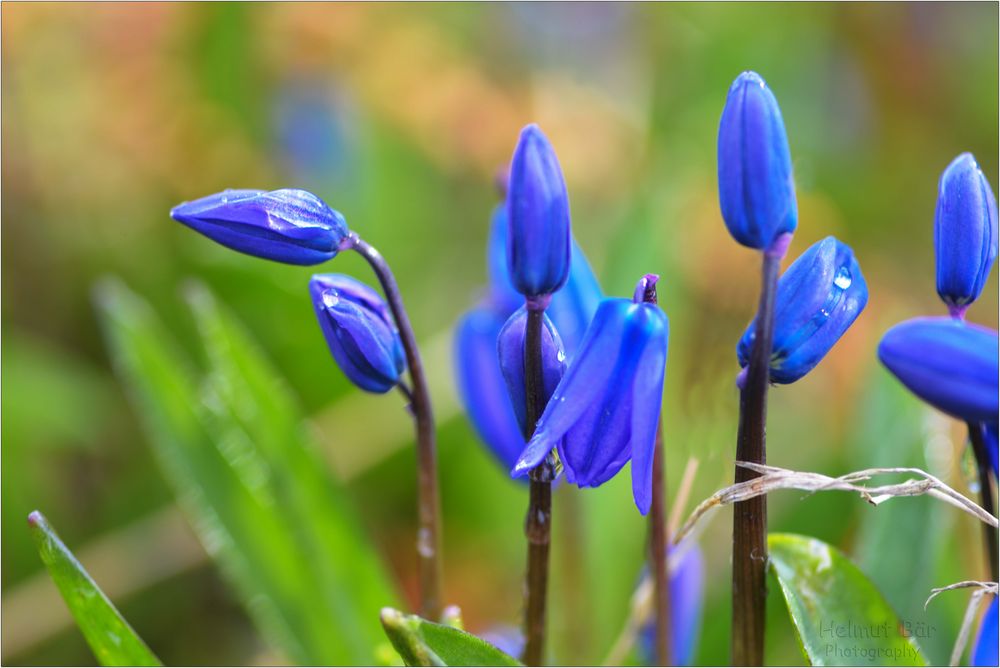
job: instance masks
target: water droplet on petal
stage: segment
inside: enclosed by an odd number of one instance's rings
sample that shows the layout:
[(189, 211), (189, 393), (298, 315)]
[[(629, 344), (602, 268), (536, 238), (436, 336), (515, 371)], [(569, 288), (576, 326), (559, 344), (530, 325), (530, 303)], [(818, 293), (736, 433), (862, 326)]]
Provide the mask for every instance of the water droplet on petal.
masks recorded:
[(838, 271), (834, 279), (834, 285), (843, 290), (849, 288), (852, 283), (852, 276), (847, 266), (843, 266)]
[(331, 291), (325, 291), (322, 295), (322, 299), (324, 304), (327, 308), (331, 308), (335, 306), (339, 303), (339, 298), (335, 292)]

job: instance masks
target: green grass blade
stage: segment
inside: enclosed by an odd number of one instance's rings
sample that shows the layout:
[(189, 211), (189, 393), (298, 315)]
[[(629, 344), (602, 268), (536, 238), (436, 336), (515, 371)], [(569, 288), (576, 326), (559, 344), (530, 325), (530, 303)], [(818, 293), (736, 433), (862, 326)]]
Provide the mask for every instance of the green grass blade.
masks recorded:
[(928, 664), (914, 638), (905, 634), (905, 626), (872, 582), (841, 552), (828, 544), (813, 538), (791, 534), (771, 534), (768, 539), (770, 566), (777, 578), (802, 648), (811, 665), (875, 665), (922, 666)]
[[(268, 416), (250, 427), (235, 418), (227, 403), (224, 384), (239, 385), (245, 381), (215, 370), (205, 382), (180, 352), (147, 304), (118, 282), (106, 282), (98, 288), (97, 299), (106, 336), (117, 369), (135, 403), (156, 453), (207, 550), (216, 558), (255, 622), (271, 643), (292, 661), (302, 664), (367, 664), (376, 660), (371, 628), (356, 624), (352, 617), (371, 606), (353, 602), (354, 589), (331, 593), (330, 565), (321, 563), (330, 555), (315, 548), (317, 540), (302, 513), (319, 513), (316, 509), (304, 510), (301, 501), (292, 502), (298, 476), (316, 475), (275, 468), (274, 442), (282, 431), (266, 432)], [(330, 534), (322, 539), (340, 546), (349, 560), (372, 554), (360, 534), (335, 524), (322, 528)], [(372, 565), (340, 560), (340, 569), (354, 568), (369, 582)], [(290, 439), (281, 445), (289, 452), (304, 445)], [(387, 586), (377, 596), (393, 600)], [(283, 419), (286, 426), (296, 421), (287, 414)]]
[(518, 661), (480, 638), (451, 626), (433, 623), (414, 615), (407, 615), (391, 608), (384, 608), (381, 613), (381, 620), (387, 636), (407, 666), (522, 666)]
[[(314, 590), (317, 606), (324, 606), (330, 625), (326, 631), (359, 656), (364, 656), (385, 639), (376, 618), (379, 609), (398, 600), (379, 556), (366, 539), (363, 526), (337, 486), (327, 474), (316, 445), (304, 427), (302, 415), (289, 390), (244, 329), (231, 315), (224, 310), (204, 287), (194, 285), (187, 291), (207, 352), (210, 367), (209, 386), (219, 400), (216, 410), (250, 437), (268, 473), (268, 484), (279, 505), (286, 509), (295, 528), (298, 550), (308, 562), (316, 585)], [(337, 372), (331, 359), (331, 373)]]
[(29, 515), (28, 522), (40, 556), (90, 647), (102, 666), (158, 666), (162, 664), (127, 622), (61, 540), (44, 516), (36, 510)]

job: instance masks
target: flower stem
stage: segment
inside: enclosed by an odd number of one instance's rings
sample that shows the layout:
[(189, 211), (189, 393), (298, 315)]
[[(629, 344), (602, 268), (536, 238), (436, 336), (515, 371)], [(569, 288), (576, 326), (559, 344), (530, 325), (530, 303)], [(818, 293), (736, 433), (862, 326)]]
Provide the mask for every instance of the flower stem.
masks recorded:
[[(992, 486), (989, 472), (991, 465), (982, 434), (981, 425), (970, 422), (968, 425), (970, 438), (977, 465), (981, 499), (981, 505), (990, 515), (995, 515)], [(983, 528), (984, 544), (989, 562), (992, 581), (996, 582), (998, 578), (998, 530), (982, 523)]]
[(440, 516), (441, 516), (437, 471), (434, 423), (429, 392), (416, 340), (395, 279), (389, 266), (377, 250), (352, 232), (350, 246), (364, 257), (378, 278), (399, 331), (406, 357), (412, 385), (410, 392), (412, 411), (415, 421), (418, 469), (418, 508), (419, 524), (417, 544), (419, 563), (421, 614), (424, 618), (438, 622), (442, 611), (442, 580)]
[[(669, 666), (675, 663), (672, 656), (670, 583), (668, 563), (666, 492), (661, 420), (658, 424), (654, 446), (652, 489), (652, 497), (649, 516), (650, 528), (650, 563), (654, 581), (655, 625), (655, 645), (657, 666)], [(646, 303), (657, 304), (656, 276), (647, 275), (641, 300)]]
[[(763, 664), (766, 603), (767, 531), (766, 495), (734, 504), (733, 533), (732, 614), (732, 665), (759, 666)], [(775, 298), (779, 265), (784, 248), (778, 253), (769, 249), (763, 255), (761, 293), (756, 321), (755, 338), (746, 374), (741, 388), (736, 460), (766, 464), (766, 425), (769, 366), (773, 341)], [(755, 472), (737, 466), (734, 481), (741, 482), (760, 476)]]
[[(528, 545), (527, 568), (525, 587), (525, 615), (524, 628), (525, 646), (522, 661), (529, 666), (542, 666), (544, 650), (551, 522), (551, 483), (555, 476), (554, 463), (550, 454), (529, 474), (529, 505), (525, 523), (525, 533)], [(524, 368), (526, 405), (525, 440), (529, 440), (534, 432), (537, 421), (544, 409), (544, 400), (542, 370), (542, 331), (544, 308), (534, 308), (529, 304), (524, 343)]]

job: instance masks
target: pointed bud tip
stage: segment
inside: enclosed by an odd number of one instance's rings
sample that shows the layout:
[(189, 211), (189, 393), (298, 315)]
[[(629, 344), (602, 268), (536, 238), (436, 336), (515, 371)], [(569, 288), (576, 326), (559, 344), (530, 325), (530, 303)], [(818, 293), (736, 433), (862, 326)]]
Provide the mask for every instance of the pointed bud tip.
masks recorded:
[(37, 510), (33, 510), (27, 517), (27, 522), (30, 527), (35, 528), (41, 526), (44, 522), (44, 518), (42, 514)]

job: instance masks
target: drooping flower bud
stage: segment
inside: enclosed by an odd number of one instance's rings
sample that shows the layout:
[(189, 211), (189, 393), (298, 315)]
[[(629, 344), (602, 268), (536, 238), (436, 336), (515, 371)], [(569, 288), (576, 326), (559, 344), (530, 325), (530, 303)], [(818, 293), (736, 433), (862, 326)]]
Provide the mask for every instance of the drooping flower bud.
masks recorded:
[(970, 654), (971, 666), (997, 666), (1000, 661), (1000, 646), (998, 646), (998, 635), (1000, 635), (1000, 622), (998, 622), (998, 598), (994, 595), (989, 607), (983, 618)]
[(406, 366), (405, 355), (400, 337), (388, 307), (376, 291), (348, 276), (336, 274), (319, 274), (312, 277), (309, 288), (316, 315), (331, 353), (346, 376), (361, 389), (375, 393), (386, 393), (396, 385)]
[(968, 422), (991, 422), (996, 420), (1000, 405), (998, 398), (998, 373), (1000, 366), (997, 332), (948, 317), (935, 318), (915, 318), (896, 325), (885, 333), (878, 347), (878, 358), (910, 391), (929, 404), (950, 415)]
[(723, 218), (732, 236), (742, 245), (765, 251), (782, 233), (794, 233), (797, 223), (797, 207), (788, 142), (780, 110), (776, 100), (764, 81), (758, 74), (748, 71), (739, 75), (730, 88), (720, 122), (718, 138), (718, 179), (720, 204)]
[(998, 252), (997, 202), (989, 184), (971, 153), (964, 153), (956, 158), (942, 174), (939, 185), (939, 192), (935, 217), (935, 241), (938, 294), (955, 315), (961, 315), (967, 306), (976, 300), (982, 291)]
[(507, 210), (509, 230), (508, 266), (513, 286), (523, 295), (530, 298), (553, 294), (567, 281), (570, 264), (571, 244), (569, 202), (562, 171), (555, 153), (547, 139), (536, 124), (523, 128), (512, 159), (507, 196)]
[[(779, 280), (776, 295), (773, 347), (770, 365), (770, 381), (783, 384), (795, 382), (815, 367), (852, 324), (867, 304), (868, 292), (865, 279), (850, 247), (831, 236), (816, 243), (791, 264)], [(747, 368), (756, 334), (756, 319), (745, 330), (736, 348), (740, 367)]]
[[(671, 561), (670, 574), (670, 610), (672, 661), (671, 665), (688, 666), (694, 663), (701, 628), (704, 591), (704, 559), (700, 547), (690, 538), (677, 545), (673, 545), (667, 550)], [(655, 666), (655, 618), (652, 614), (640, 631), (638, 647), (646, 665)], [(648, 566), (644, 571), (644, 577), (648, 570)]]
[(629, 299), (611, 298), (602, 301), (573, 361), (549, 400), (532, 437), (512, 470), (513, 477), (523, 476), (540, 463), (553, 447), (557, 447), (568, 481), (581, 487), (597, 487), (610, 479), (631, 459), (633, 496), (640, 513), (647, 514), (652, 496), (652, 473), (655, 436), (660, 413), (668, 342), (668, 320), (662, 310), (650, 304), (635, 304)]
[(293, 189), (284, 189), (269, 192), (256, 190), (228, 190), (177, 206), (170, 212), (173, 218), (225, 246), (243, 253), (275, 261), (299, 265), (319, 264), (336, 256), (340, 245), (349, 232), (345, 219), (316, 196), (306, 191)]
[[(528, 315), (526, 307), (521, 306), (506, 322), (500, 332), (497, 342), (497, 354), (509, 397), (522, 432), (525, 428), (526, 412), (526, 399), (524, 365), (524, 342)], [(543, 314), (543, 323), (541, 335), (542, 389), (546, 403), (562, 377), (566, 367), (565, 356), (560, 338), (551, 321)]]

